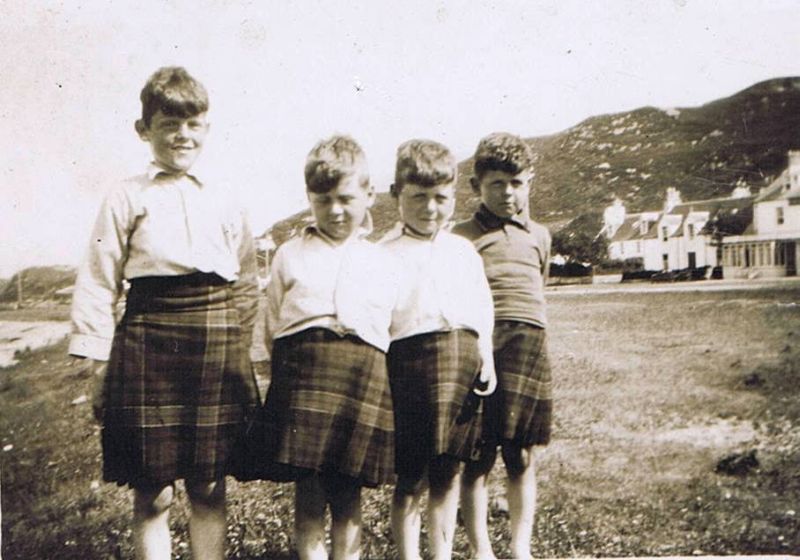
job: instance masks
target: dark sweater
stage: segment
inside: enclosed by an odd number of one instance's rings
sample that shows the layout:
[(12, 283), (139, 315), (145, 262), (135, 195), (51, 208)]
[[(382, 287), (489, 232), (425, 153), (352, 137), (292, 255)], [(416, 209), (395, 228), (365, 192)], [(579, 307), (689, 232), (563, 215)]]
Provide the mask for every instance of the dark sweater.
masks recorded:
[(522, 215), (507, 219), (501, 218), (492, 213), (482, 205), (471, 219), (457, 224), (451, 231), (472, 241), (482, 259), (494, 300), (495, 320), (513, 320), (532, 324), (544, 328), (546, 324), (546, 309), (544, 295), (544, 287), (548, 272), (551, 243), (549, 231), (545, 227)]

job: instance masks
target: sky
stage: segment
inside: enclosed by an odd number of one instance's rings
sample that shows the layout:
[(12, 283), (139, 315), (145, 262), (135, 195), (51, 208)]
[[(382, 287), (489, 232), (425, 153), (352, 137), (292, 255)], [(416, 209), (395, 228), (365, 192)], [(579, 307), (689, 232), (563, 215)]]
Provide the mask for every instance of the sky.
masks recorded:
[(138, 94), (151, 72), (164, 65), (182, 65), (206, 85), (211, 99), (211, 130), (198, 166), (231, 185), (231, 193), (246, 205), (255, 233), (306, 206), (302, 168), (308, 151), (320, 139), (339, 132), (352, 135), (366, 151), (375, 188), (386, 191), (391, 181), (396, 147), (410, 138), (429, 138), (449, 145), (459, 160), (469, 157), (480, 137), (500, 129), (530, 137), (560, 132), (591, 116), (627, 111), (643, 106), (690, 107), (728, 96), (765, 79), (800, 75), (800, 1), (695, 0), (519, 1), (287, 1), (201, 0), (49, 2), (38, 0), (3, 0), (0, 22), (0, 164), (0, 278), (7, 278), (23, 267), (47, 264), (77, 265), (85, 252), (95, 215), (105, 192), (120, 179), (142, 172), (150, 158), (149, 148), (136, 135), (133, 124), (140, 114)]

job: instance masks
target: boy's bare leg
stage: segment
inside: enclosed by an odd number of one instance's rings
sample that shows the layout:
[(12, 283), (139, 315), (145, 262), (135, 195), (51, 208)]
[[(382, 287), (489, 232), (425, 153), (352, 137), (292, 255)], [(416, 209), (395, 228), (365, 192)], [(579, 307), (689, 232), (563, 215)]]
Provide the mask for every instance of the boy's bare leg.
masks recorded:
[(134, 516), (133, 527), (134, 543), (136, 558), (140, 560), (169, 560), (171, 556), (171, 541), (168, 520), (169, 512), (174, 496), (174, 488), (171, 484), (163, 487), (150, 490), (134, 489)]
[(436, 460), (431, 464), (429, 472), (428, 529), (428, 536), (431, 553), (435, 560), (449, 560), (452, 556), (453, 541), (456, 525), (460, 488), (459, 462), (454, 459), (443, 457)]
[(531, 560), (530, 547), (535, 515), (537, 496), (537, 490), (533, 447), (526, 447), (510, 446), (502, 450), (508, 474), (507, 487), (511, 535), (510, 550), (514, 559)]
[(186, 481), (186, 488), (191, 507), (191, 512), (189, 520), (189, 529), (192, 557), (196, 560), (220, 560), (224, 559), (226, 530), (226, 514), (225, 499), (226, 487), (224, 478), (215, 482), (206, 482)]
[(394, 491), (391, 513), (391, 522), (394, 539), (398, 550), (398, 557), (402, 560), (420, 560), (420, 539), (421, 523), (420, 500), (424, 488), (422, 483), (400, 476)]
[(488, 527), (488, 491), (487, 480), (495, 459), (495, 453), (487, 453), (479, 462), (470, 462), (465, 465), (462, 481), (461, 507), (467, 535), (475, 557), (481, 560), (495, 560), (490, 541)]
[(325, 512), (326, 504), (325, 493), (320, 482), (318, 475), (314, 474), (297, 481), (295, 485), (295, 532), (296, 544), (300, 560), (327, 560), (328, 554), (325, 545)]
[(361, 535), (361, 488), (356, 481), (344, 480), (338, 477), (328, 485), (327, 493), (328, 501), (331, 507), (331, 515), (332, 521), (331, 536), (334, 560), (356, 560), (360, 558)]

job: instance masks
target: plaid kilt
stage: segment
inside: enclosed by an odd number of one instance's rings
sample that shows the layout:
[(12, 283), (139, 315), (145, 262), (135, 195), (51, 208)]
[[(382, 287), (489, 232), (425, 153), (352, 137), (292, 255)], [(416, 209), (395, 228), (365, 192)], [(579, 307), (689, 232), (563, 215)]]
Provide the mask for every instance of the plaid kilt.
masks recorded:
[(342, 336), (325, 328), (312, 328), (274, 341), (272, 352), (272, 378), (263, 409), (264, 434), (264, 478), (279, 481), (294, 481), (315, 471), (324, 475), (343, 476), (356, 480), (359, 484), (372, 487), (392, 481), (393, 473), (394, 449), (394, 431), (391, 402), (384, 353), (354, 336)]
[(485, 408), (484, 439), (487, 444), (495, 445), (509, 439), (526, 447), (533, 445), (546, 445), (550, 440), (552, 417), (552, 379), (547, 350), (545, 329), (517, 321), (496, 321), (493, 336), (495, 366), (498, 379), (496, 392), (486, 398)]
[(417, 479), (423, 476), (425, 468), (433, 458), (444, 454), (463, 460), (470, 458), (481, 428), (476, 418), (477, 398), (472, 391), (481, 366), (477, 335), (473, 331), (460, 329), (454, 331), (425, 333), (393, 342), (388, 353), (388, 366), (395, 420), (396, 470), (399, 475)]
[(231, 448), (242, 432), (246, 416), (257, 407), (257, 392), (250, 368), (248, 353), (242, 342), (239, 315), (232, 302), (230, 284), (215, 274), (196, 273), (177, 277), (155, 277), (133, 280), (127, 298), (125, 314), (116, 329), (104, 388), (105, 394), (102, 435), (103, 475), (106, 481), (138, 487), (159, 485), (181, 479), (212, 481), (227, 475)]

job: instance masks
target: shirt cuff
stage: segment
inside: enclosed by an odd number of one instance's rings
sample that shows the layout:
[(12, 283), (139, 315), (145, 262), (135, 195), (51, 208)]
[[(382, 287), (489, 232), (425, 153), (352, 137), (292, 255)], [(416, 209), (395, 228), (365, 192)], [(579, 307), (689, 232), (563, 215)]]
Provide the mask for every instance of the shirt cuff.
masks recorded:
[(68, 352), (71, 355), (105, 361), (109, 359), (111, 344), (111, 340), (104, 338), (90, 335), (80, 334), (73, 334), (71, 337)]

